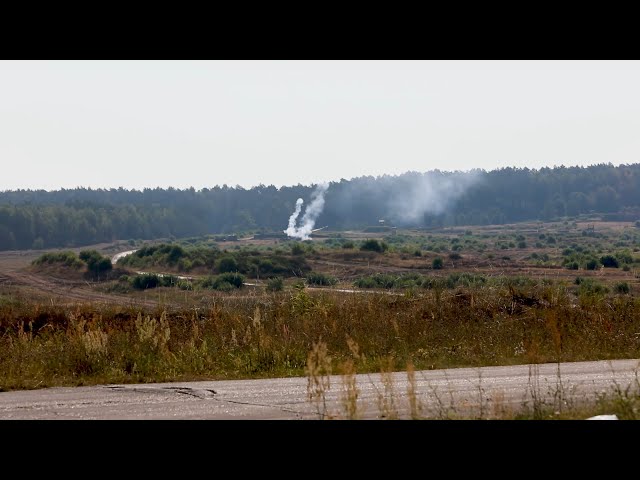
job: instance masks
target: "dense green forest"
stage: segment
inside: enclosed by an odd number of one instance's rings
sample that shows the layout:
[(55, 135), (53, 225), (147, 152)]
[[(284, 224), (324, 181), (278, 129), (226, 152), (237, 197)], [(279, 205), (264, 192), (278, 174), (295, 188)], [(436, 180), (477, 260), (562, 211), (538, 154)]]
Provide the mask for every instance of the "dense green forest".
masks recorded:
[[(529, 220), (545, 220), (587, 213), (597, 213), (628, 220), (640, 219), (640, 164), (620, 165), (600, 164), (587, 167), (560, 167), (536, 169), (505, 168), (491, 171), (450, 172), (432, 171), (424, 173), (411, 172), (401, 175), (367, 176), (330, 183), (325, 198), (326, 204), (315, 225), (335, 228), (359, 228), (375, 224), (382, 218), (395, 225), (421, 227), (448, 225), (497, 224)], [(299, 197), (308, 202), (314, 187), (301, 185), (281, 187), (260, 185), (249, 189), (224, 185), (200, 190), (163, 188), (137, 190), (76, 188), (55, 191), (23, 190), (0, 192), (0, 250), (81, 246), (120, 239), (146, 239), (193, 236), (214, 233), (283, 231)]]

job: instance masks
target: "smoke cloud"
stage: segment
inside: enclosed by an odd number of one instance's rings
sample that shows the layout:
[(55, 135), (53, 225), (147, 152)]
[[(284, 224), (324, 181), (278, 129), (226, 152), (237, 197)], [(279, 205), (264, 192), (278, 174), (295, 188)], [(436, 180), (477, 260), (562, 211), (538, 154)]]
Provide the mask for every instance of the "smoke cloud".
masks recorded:
[(304, 202), (302, 198), (300, 198), (296, 201), (296, 205), (295, 210), (289, 219), (287, 231), (286, 229), (285, 232), (294, 231), (295, 231), (295, 227), (297, 219), (301, 211), (302, 206)]
[(309, 240), (309, 236), (315, 225), (316, 220), (323, 210), (325, 201), (324, 196), (328, 188), (328, 183), (318, 184), (311, 196), (311, 200), (301, 220), (301, 225), (296, 227), (297, 219), (301, 211), (302, 206), (304, 202), (300, 197), (296, 202), (296, 207), (289, 219), (288, 227), (284, 232), (290, 237), (302, 240)]
[(480, 176), (478, 172), (471, 171), (466, 173), (457, 172), (452, 174), (444, 174), (437, 172), (426, 174), (417, 174), (402, 176), (402, 188), (396, 190), (396, 194), (389, 204), (389, 209), (400, 221), (408, 223), (420, 223), (425, 214), (441, 214), (447, 211), (469, 188), (480, 180)]

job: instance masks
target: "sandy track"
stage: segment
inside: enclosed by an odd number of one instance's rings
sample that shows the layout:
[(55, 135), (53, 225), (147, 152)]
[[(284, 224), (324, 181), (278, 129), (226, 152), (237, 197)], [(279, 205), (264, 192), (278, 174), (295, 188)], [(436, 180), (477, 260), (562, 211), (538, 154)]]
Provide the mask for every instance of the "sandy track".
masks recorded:
[(74, 303), (81, 301), (87, 302), (111, 304), (116, 303), (126, 305), (132, 305), (153, 308), (158, 306), (158, 302), (151, 300), (135, 299), (128, 296), (114, 293), (104, 293), (96, 292), (89, 282), (64, 279), (47, 276), (42, 276), (22, 270), (4, 271), (0, 276), (0, 285), (18, 287), (21, 291), (32, 292), (40, 296), (56, 297)]

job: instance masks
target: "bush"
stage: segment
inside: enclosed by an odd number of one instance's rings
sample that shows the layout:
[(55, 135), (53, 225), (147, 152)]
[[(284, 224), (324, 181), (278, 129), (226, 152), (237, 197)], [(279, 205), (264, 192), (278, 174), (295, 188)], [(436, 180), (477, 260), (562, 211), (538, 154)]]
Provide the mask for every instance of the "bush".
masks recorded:
[(238, 263), (236, 259), (231, 256), (227, 256), (219, 259), (217, 263), (217, 269), (219, 273), (238, 272)]
[(586, 270), (596, 270), (598, 267), (598, 262), (597, 260), (592, 258), (592, 259), (587, 260), (585, 267)]
[(106, 257), (103, 257), (100, 253), (95, 250), (82, 250), (79, 255), (80, 259), (84, 261), (87, 265), (89, 272), (97, 276), (108, 271), (112, 270), (112, 264), (110, 258)]
[(215, 276), (209, 276), (203, 277), (196, 282), (196, 286), (201, 289), (211, 289), (215, 290), (228, 291), (234, 288), (240, 288), (244, 285), (245, 278), (242, 274), (228, 272)]
[(630, 290), (629, 284), (626, 282), (620, 282), (615, 284), (615, 291), (618, 293), (624, 294), (628, 294)]
[(623, 264), (627, 263), (628, 264), (633, 263), (633, 258), (631, 254), (628, 250), (624, 250), (616, 253), (615, 256), (619, 263)]
[(421, 286), (424, 286), (424, 283), (427, 279), (416, 273), (406, 274), (398, 276), (387, 274), (377, 274), (360, 278), (354, 281), (353, 285), (359, 288), (382, 288), (386, 289), (397, 288), (409, 288)]
[(171, 287), (176, 285), (181, 281), (178, 277), (171, 275), (162, 275), (154, 273), (143, 273), (130, 278), (130, 282), (133, 288), (142, 290), (160, 287)]
[(220, 281), (215, 283), (213, 287), (216, 290), (226, 292), (233, 290), (235, 287), (230, 283), (226, 281)]
[(160, 277), (156, 274), (139, 274), (131, 279), (131, 283), (132, 287), (141, 290), (155, 288), (159, 286), (160, 282)]
[(355, 246), (354, 242), (350, 240), (343, 241), (342, 248), (347, 249), (353, 249)]
[(291, 247), (291, 253), (294, 255), (303, 255), (306, 251), (303, 245), (299, 243), (294, 243)]
[(484, 285), (487, 281), (487, 277), (483, 275), (465, 272), (457, 273), (449, 274), (446, 279), (442, 282), (442, 286), (446, 286), (448, 288), (454, 288), (458, 286), (469, 287), (476, 287)]
[(320, 273), (313, 272), (306, 277), (307, 283), (314, 285), (329, 286), (337, 284), (337, 278)]
[(611, 255), (605, 255), (600, 258), (600, 261), (605, 268), (618, 268), (619, 264), (618, 260), (615, 256)]
[(245, 277), (238, 273), (224, 273), (219, 275), (214, 282), (214, 288), (219, 289), (222, 284), (227, 283), (236, 288), (241, 288), (245, 281)]
[(182, 279), (177, 282), (176, 286), (181, 290), (193, 290), (193, 285), (191, 281)]
[(284, 282), (282, 278), (283, 277), (276, 277), (269, 279), (267, 282), (266, 290), (270, 292), (273, 292), (282, 291), (284, 287)]
[(44, 253), (31, 263), (35, 265), (49, 264), (60, 263), (66, 266), (78, 269), (83, 267), (84, 263), (78, 258), (74, 252), (70, 251), (65, 251), (56, 253), (52, 252)]
[(444, 265), (444, 261), (443, 260), (441, 257), (437, 257), (433, 259), (432, 264), (432, 268), (435, 269), (442, 269)]
[(370, 276), (369, 277), (365, 277), (358, 279), (357, 278), (354, 282), (354, 286), (358, 288), (376, 288), (379, 286), (375, 278)]
[(600, 283), (591, 279), (587, 278), (581, 280), (579, 286), (579, 291), (580, 295), (594, 295), (592, 294), (601, 295), (605, 294), (609, 291), (607, 287)]
[(383, 241), (379, 241), (375, 239), (366, 239), (360, 247), (360, 251), (374, 251), (380, 253), (382, 253), (388, 250), (388, 245)]

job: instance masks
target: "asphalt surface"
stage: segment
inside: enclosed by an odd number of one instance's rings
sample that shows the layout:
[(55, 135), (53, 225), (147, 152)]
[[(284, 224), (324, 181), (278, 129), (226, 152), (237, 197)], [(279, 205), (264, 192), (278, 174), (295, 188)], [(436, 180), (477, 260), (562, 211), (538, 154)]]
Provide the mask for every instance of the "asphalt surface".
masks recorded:
[[(308, 399), (308, 379), (304, 377), (255, 380), (186, 382), (57, 388), (0, 393), (0, 419), (140, 419), (284, 419), (354, 418), (348, 412), (353, 403), (349, 401), (343, 377), (331, 376), (324, 400), (318, 395), (318, 402)], [(406, 372), (393, 373), (385, 378), (378, 374), (356, 376), (357, 402), (357, 418), (412, 418), (412, 410), (419, 418), (499, 418), (502, 412), (544, 405), (559, 409), (596, 399), (599, 394), (612, 394), (616, 384), (623, 390), (630, 385), (635, 389), (640, 367), (640, 360), (617, 360), (611, 361), (493, 367), (417, 371), (413, 382), (409, 382)], [(407, 394), (411, 384), (415, 393)]]

